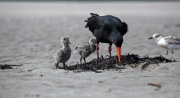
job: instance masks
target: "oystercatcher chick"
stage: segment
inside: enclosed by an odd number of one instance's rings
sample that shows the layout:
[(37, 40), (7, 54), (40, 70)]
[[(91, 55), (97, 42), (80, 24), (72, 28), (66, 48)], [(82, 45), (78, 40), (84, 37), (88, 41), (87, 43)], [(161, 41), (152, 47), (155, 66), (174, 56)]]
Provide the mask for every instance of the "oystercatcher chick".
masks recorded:
[(55, 61), (55, 65), (56, 69), (61, 67), (57, 66), (60, 64), (58, 63), (63, 63), (63, 68), (65, 69), (67, 67), (65, 63), (66, 62), (68, 61), (71, 55), (71, 49), (69, 45), (70, 43), (69, 38), (67, 36), (63, 36), (62, 38), (61, 36), (61, 43), (62, 47), (57, 50), (53, 56), (53, 57)]
[(166, 49), (167, 50), (166, 53), (164, 57), (166, 57), (168, 54), (168, 50), (171, 50), (172, 56), (171, 54), (171, 59), (173, 55), (173, 50), (175, 50), (180, 49), (180, 39), (176, 37), (171, 36), (164, 34), (153, 34), (153, 36), (148, 39), (155, 39), (156, 43), (161, 47)]
[(74, 53), (79, 53), (80, 57), (80, 62), (82, 66), (82, 60), (83, 58), (85, 65), (86, 63), (86, 57), (87, 57), (93, 53), (95, 52), (96, 48), (96, 38), (95, 37), (91, 37), (89, 40), (89, 42), (87, 43), (82, 44), (78, 45), (75, 46), (75, 50)]
[(121, 60), (121, 48), (123, 41), (123, 36), (127, 33), (128, 29), (128, 27), (126, 23), (122, 21), (118, 18), (114, 16), (110, 15), (100, 16), (98, 14), (90, 13), (91, 17), (90, 17), (86, 20), (84, 21), (87, 22), (86, 26), (85, 26), (86, 28), (89, 27), (89, 29), (96, 38), (97, 40), (96, 50), (97, 52), (97, 58), (99, 58), (99, 42), (105, 43), (109, 43), (109, 47), (108, 48), (110, 57), (111, 55), (111, 48), (112, 44), (116, 44), (115, 45), (117, 49), (118, 61), (120, 64)]

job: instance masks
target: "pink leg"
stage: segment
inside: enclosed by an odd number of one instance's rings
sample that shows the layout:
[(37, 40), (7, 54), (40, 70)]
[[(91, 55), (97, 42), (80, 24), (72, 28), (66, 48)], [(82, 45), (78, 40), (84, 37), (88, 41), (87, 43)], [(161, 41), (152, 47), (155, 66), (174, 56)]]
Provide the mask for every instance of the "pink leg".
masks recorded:
[(99, 43), (97, 43), (96, 46), (97, 58), (98, 60), (99, 56)]
[(112, 48), (111, 50), (112, 44), (109, 44), (108, 53), (109, 51), (109, 55), (111, 58), (111, 52)]

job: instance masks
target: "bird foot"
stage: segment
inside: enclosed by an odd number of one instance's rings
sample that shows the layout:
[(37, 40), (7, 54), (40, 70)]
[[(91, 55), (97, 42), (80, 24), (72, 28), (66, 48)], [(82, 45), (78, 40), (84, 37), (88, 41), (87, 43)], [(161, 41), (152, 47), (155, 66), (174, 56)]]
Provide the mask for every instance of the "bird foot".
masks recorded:
[(99, 56), (96, 61), (96, 63), (100, 63), (104, 58), (102, 54), (100, 58)]
[(99, 57), (96, 61), (96, 63), (100, 63), (101, 61), (101, 59)]
[(59, 69), (59, 67), (54, 68), (57, 69)]

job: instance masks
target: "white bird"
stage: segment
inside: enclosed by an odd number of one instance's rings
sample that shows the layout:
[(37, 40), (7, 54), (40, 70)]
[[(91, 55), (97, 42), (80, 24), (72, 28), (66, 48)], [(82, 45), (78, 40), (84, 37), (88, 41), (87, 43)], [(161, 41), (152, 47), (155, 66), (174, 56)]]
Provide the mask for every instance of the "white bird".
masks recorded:
[(74, 53), (79, 53), (81, 57), (80, 58), (80, 62), (82, 65), (82, 58), (86, 64), (86, 57), (87, 57), (93, 53), (94, 51), (95, 53), (96, 47), (96, 38), (94, 37), (92, 37), (90, 38), (88, 43), (86, 43), (78, 45), (75, 46), (75, 50)]
[(170, 51), (172, 52), (171, 59), (173, 55), (173, 50), (175, 50), (180, 49), (180, 39), (179, 38), (164, 34), (153, 34), (153, 36), (148, 39), (155, 39), (156, 43), (161, 47), (166, 49), (167, 50), (166, 53), (165, 58), (168, 54), (168, 50), (172, 50)]
[(67, 36), (63, 36), (62, 38), (61, 36), (61, 43), (62, 47), (57, 50), (53, 56), (53, 57), (55, 61), (55, 65), (56, 69), (60, 67), (59, 66), (58, 67), (59, 63), (63, 63), (63, 68), (68, 67), (65, 65), (65, 61), (66, 63), (69, 59), (71, 55), (71, 49), (69, 45), (70, 43), (69, 38)]

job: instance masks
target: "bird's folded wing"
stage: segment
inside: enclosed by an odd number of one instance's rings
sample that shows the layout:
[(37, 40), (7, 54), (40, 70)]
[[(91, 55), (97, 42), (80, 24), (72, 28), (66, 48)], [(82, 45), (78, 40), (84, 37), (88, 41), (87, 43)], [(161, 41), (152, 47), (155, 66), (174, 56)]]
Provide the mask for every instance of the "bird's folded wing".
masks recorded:
[(163, 39), (165, 39), (167, 43), (171, 44), (175, 44), (180, 45), (180, 39), (176, 38), (177, 37), (168, 36)]
[(55, 59), (59, 59), (60, 61), (63, 57), (63, 53), (65, 53), (60, 49), (58, 49), (54, 55), (53, 58)]

